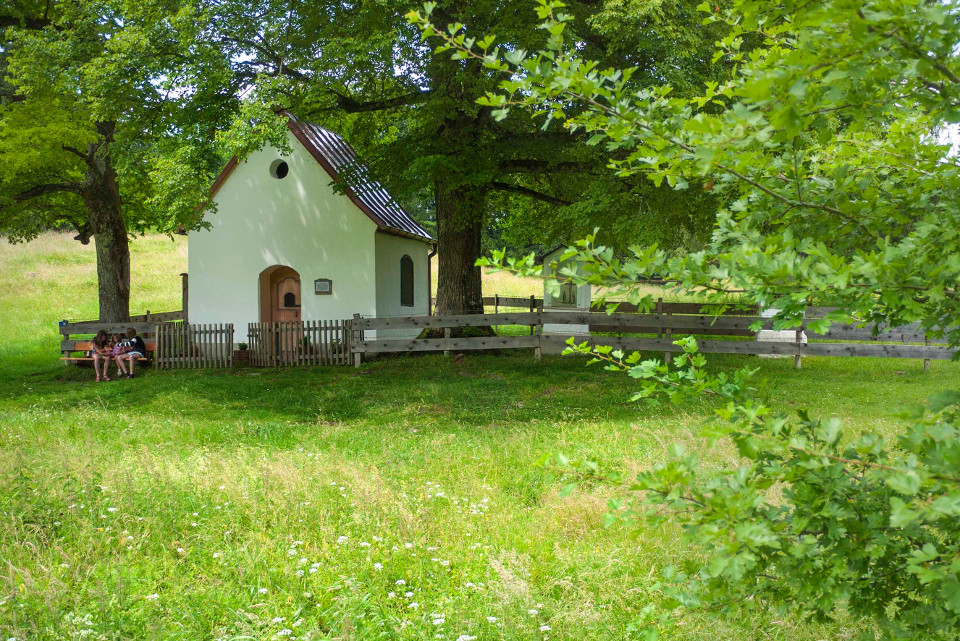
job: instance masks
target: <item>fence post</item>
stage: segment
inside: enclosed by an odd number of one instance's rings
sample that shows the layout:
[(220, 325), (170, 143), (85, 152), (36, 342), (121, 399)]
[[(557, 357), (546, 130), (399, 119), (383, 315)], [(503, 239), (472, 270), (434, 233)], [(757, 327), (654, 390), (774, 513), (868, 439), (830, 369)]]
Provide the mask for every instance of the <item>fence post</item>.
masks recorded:
[[(658, 297), (656, 305), (656, 311), (659, 317), (663, 315), (663, 301), (662, 297)], [(669, 366), (670, 358), (670, 351), (663, 351), (663, 361), (665, 365)], [(662, 341), (664, 334), (664, 327), (660, 326), (658, 329), (658, 340)]]
[[(798, 350), (800, 345), (802, 345), (802, 335), (803, 337), (802, 324), (801, 327), (796, 330), (795, 335), (795, 341), (798, 346)], [(799, 353), (795, 355), (795, 362), (794, 366), (797, 370), (801, 369), (802, 357)]]
[[(494, 299), (494, 305), (495, 309), (494, 311), (495, 315), (499, 313), (499, 294), (495, 294)], [(497, 326), (493, 327), (495, 334), (497, 333)]]
[(540, 360), (542, 355), (542, 345), (543, 323), (543, 318), (542, 307), (538, 312), (538, 324), (536, 330), (536, 337), (537, 339), (534, 351), (535, 360)]
[[(362, 353), (358, 352), (353, 355), (354, 365), (357, 368), (359, 368), (362, 362)], [(355, 336), (353, 332), (358, 332), (361, 330), (355, 330), (353, 325), (351, 322), (351, 352), (352, 350), (352, 346), (354, 342), (359, 342), (359, 336)], [(354, 320), (360, 319), (360, 314), (356, 312), (353, 316)]]
[[(63, 333), (63, 328), (68, 325), (68, 321), (64, 319), (58, 323), (58, 327), (61, 333), (61, 341), (66, 341), (70, 339), (70, 333)], [(64, 352), (61, 348), (61, 355), (65, 357), (69, 356), (70, 352)], [(63, 366), (69, 366), (71, 362), (67, 360), (63, 360)]]
[[(530, 295), (530, 304), (529, 311), (532, 313), (536, 311), (535, 295)], [(530, 334), (532, 337), (535, 333), (535, 326), (530, 324)]]
[(188, 322), (188, 273), (181, 273), (182, 281), (182, 315), (184, 323)]
[[(923, 371), (928, 371), (930, 366), (930, 359), (924, 359), (923, 364)], [(926, 347), (930, 345), (929, 337), (925, 332), (924, 337), (924, 343)]]

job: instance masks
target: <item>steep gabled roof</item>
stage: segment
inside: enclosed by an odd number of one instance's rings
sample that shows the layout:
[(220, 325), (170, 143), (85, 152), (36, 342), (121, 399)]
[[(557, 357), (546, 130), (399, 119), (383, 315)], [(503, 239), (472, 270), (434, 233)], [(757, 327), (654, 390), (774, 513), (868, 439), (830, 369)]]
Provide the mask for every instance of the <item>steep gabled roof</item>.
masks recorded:
[[(342, 170), (348, 170), (352, 177), (359, 177), (359, 184), (344, 187), (344, 192), (361, 211), (377, 224), (379, 232), (435, 243), (434, 239), (404, 211), (379, 182), (369, 177), (366, 167), (358, 163), (356, 153), (350, 145), (337, 134), (320, 126), (302, 121), (288, 112), (282, 112), (288, 119), (287, 126), (293, 134), (335, 182), (340, 182)], [(213, 183), (210, 196), (214, 196), (239, 162), (234, 156)]]

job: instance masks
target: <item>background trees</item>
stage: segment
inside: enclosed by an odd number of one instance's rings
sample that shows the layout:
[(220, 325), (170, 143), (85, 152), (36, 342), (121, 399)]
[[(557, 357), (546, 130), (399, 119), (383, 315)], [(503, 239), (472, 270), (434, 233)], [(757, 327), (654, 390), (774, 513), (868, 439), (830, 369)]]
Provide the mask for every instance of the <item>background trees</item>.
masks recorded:
[(0, 231), (12, 241), (30, 239), (45, 229), (68, 227), (76, 231), (79, 242), (95, 240), (101, 320), (121, 321), (129, 317), (129, 233), (152, 227), (167, 231), (201, 224), (200, 208), (210, 176), (220, 162), (212, 149), (213, 135), (226, 114), (222, 108), (237, 101), (228, 76), (217, 72), (219, 56), (211, 55), (197, 36), (198, 19), (187, 4), (173, 2), (78, 1), (22, 3), (0, 10), (2, 32), (0, 65), (7, 72), (0, 97)]
[[(692, 248), (704, 243), (718, 201), (709, 191), (678, 193), (641, 178), (618, 180), (605, 170), (606, 154), (587, 143), (588, 136), (569, 137), (558, 124), (529, 119), (499, 120), (476, 99), (495, 88), (500, 78), (477, 61), (457, 61), (435, 56), (403, 18), (406, 2), (347, 4), (267, 1), (254, 4), (233, 0), (50, 0), (24, 1), (2, 10), (0, 25), (6, 28), (0, 62), (7, 69), (0, 114), (0, 153), (9, 170), (0, 184), (3, 212), (0, 228), (13, 240), (29, 238), (44, 229), (68, 225), (83, 243), (93, 238), (98, 248), (101, 309), (104, 320), (126, 318), (129, 292), (127, 234), (151, 226), (166, 230), (199, 225), (211, 172), (229, 154), (283, 138), (273, 110), (283, 107), (340, 131), (359, 149), (364, 161), (403, 203), (432, 219), (440, 242), (438, 312), (464, 312), (482, 309), (478, 259), (485, 233), (517, 247), (566, 242), (602, 224), (612, 245), (623, 248), (635, 240), (659, 240)], [(641, 69), (632, 81), (639, 87), (671, 81), (681, 93), (729, 73), (729, 66), (708, 64), (710, 49), (725, 25), (702, 26), (693, 21), (694, 2), (674, 0), (665, 3), (576, 1), (570, 9), (578, 18), (577, 47), (596, 58)], [(444, 2), (436, 8), (449, 21), (466, 21), (503, 34), (518, 47), (535, 47), (541, 40), (537, 25), (524, 17), (526, 2)], [(216, 147), (218, 132), (232, 126)]]

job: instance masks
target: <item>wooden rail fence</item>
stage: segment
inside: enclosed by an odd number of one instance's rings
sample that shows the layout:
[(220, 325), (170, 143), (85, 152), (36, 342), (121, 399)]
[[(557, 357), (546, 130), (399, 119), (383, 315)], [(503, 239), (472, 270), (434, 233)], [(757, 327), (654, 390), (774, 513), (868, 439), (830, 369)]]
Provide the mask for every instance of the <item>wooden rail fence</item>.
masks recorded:
[[(656, 338), (651, 337), (578, 335), (575, 339), (595, 345), (611, 345), (625, 350), (656, 351), (666, 354), (682, 350), (672, 342), (677, 335), (714, 336), (755, 336), (756, 331), (750, 327), (757, 322), (764, 329), (774, 329), (773, 320), (756, 316), (718, 316), (674, 313), (670, 312), (655, 314), (576, 312), (537, 312), (436, 316), (416, 316), (385, 318), (355, 318), (352, 325), (355, 331), (372, 330), (471, 327), (517, 325), (538, 327), (534, 335), (426, 339), (358, 340), (350, 345), (357, 364), (364, 354), (382, 353), (504, 349), (534, 349), (537, 358), (541, 353), (560, 354), (565, 349), (568, 336), (561, 334), (543, 335), (543, 325), (583, 325), (618, 334), (657, 334)], [(875, 336), (871, 328), (834, 324), (827, 332), (813, 333), (804, 325), (795, 329), (795, 342), (761, 342), (754, 340), (697, 340), (702, 352), (715, 353), (794, 355), (798, 368), (801, 356), (848, 356), (913, 358), (928, 361), (932, 359), (950, 359), (954, 352), (943, 339), (927, 336), (917, 324), (894, 328), (883, 328)], [(808, 340), (829, 342), (801, 342), (804, 334)], [(879, 344), (884, 342), (895, 342), (900, 344)]]
[(159, 369), (223, 367), (231, 367), (233, 362), (234, 329), (232, 324), (208, 324), (162, 323), (157, 326), (157, 341), (156, 364)]
[(334, 365), (347, 364), (350, 360), (350, 325), (352, 321), (344, 320), (281, 322), (277, 323), (250, 323), (248, 329), (250, 364), (256, 366)]

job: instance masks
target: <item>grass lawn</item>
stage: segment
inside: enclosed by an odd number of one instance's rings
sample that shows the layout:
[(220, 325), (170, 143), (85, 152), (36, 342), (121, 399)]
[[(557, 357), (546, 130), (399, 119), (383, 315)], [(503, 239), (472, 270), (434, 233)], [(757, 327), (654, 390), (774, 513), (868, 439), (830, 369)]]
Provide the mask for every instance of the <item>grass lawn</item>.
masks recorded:
[[(94, 253), (63, 236), (49, 234), (26, 246), (0, 246), (0, 639), (18, 639), (611, 639), (638, 638), (634, 623), (651, 602), (659, 568), (696, 559), (671, 529), (634, 531), (600, 526), (611, 489), (588, 486), (563, 499), (557, 495), (562, 482), (532, 464), (544, 452), (596, 457), (608, 468), (636, 471), (663, 459), (668, 443), (680, 440), (714, 466), (735, 461), (723, 443), (709, 448), (696, 434), (712, 407), (706, 403), (655, 409), (626, 402), (632, 382), (574, 359), (468, 355), (459, 365), (439, 355), (386, 359), (361, 368), (146, 372), (136, 380), (94, 384), (92, 370), (59, 364), (56, 320), (96, 316)], [(891, 434), (898, 427), (890, 412), (946, 387), (960, 388), (960, 365), (935, 360), (925, 374), (920, 361), (806, 358), (801, 372), (792, 370), (793, 361), (731, 356), (710, 359), (716, 368), (758, 364), (777, 407), (809, 407), (814, 414), (841, 416), (853, 432), (868, 429)], [(771, 615), (725, 620), (691, 617), (663, 632), (666, 639), (843, 639), (855, 636), (863, 624), (845, 619), (826, 626)], [(179, 273), (185, 269), (185, 242), (150, 236), (133, 242), (133, 313), (179, 308)], [(485, 292), (517, 295), (537, 284), (511, 283)]]

